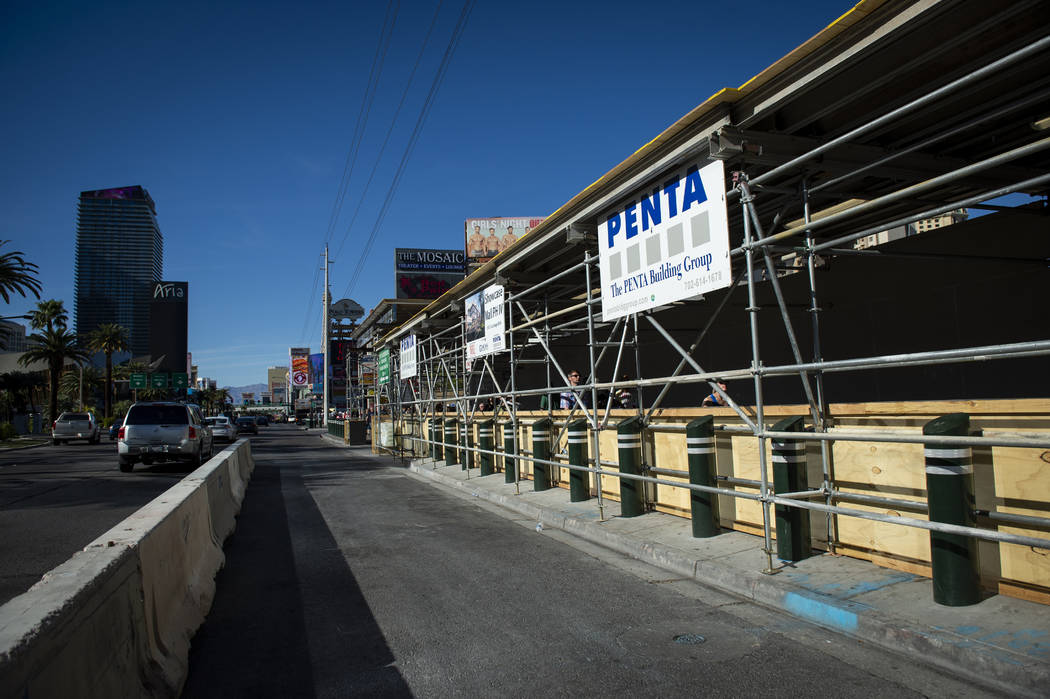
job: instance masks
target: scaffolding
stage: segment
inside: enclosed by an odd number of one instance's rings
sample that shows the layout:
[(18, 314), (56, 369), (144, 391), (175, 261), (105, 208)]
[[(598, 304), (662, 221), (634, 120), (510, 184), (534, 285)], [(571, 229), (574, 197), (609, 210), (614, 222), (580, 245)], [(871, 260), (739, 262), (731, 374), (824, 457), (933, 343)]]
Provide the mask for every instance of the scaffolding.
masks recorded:
[[(396, 379), (386, 386), (391, 422), (405, 425), (406, 450), (417, 457), (451, 451), (470, 477), (471, 459), (498, 459), (516, 486), (542, 465), (559, 481), (561, 473), (588, 473), (602, 518), (611, 481), (633, 480), (643, 488), (671, 487), (758, 503), (769, 574), (778, 571), (773, 524), (778, 508), (823, 513), (824, 526), (817, 539), (835, 552), (840, 518), (848, 517), (1042, 550), (1050, 550), (1050, 536), (1000, 531), (999, 526), (1050, 533), (1050, 518), (986, 509), (973, 512), (983, 526), (957, 525), (857, 508), (862, 505), (926, 515), (930, 507), (920, 499), (856, 492), (837, 483), (833, 445), (852, 442), (922, 445), (928, 459), (944, 457), (972, 463), (971, 453), (1003, 447), (1043, 451), (1050, 449), (1050, 432), (988, 429), (979, 434), (927, 434), (891, 427), (855, 429), (836, 423), (836, 393), (872, 391), (900, 399), (1047, 398), (1050, 313), (1023, 305), (1047, 292), (1049, 248), (1045, 197), (1050, 179), (1050, 16), (1041, 3), (1015, 3), (1009, 8), (933, 3), (860, 3), (868, 13), (845, 28), (833, 25), (730, 98), (720, 92), (552, 215), (543, 225), (381, 340), (393, 350), (405, 334), (417, 335), (417, 384), (399, 391)], [(603, 215), (685, 163), (725, 162), (733, 279), (725, 290), (610, 320), (602, 319), (597, 223)], [(1006, 331), (956, 332), (957, 346), (908, 346), (907, 338), (886, 341), (894, 352), (863, 351), (879, 344), (845, 331), (829, 350), (830, 324), (844, 320), (821, 283), (834, 278), (834, 289), (878, 288), (879, 282), (851, 278), (851, 270), (873, 270), (877, 264), (890, 276), (923, 265), (934, 271), (924, 287), (922, 271), (910, 283), (935, 295), (939, 279), (990, 268), (1032, 293), (1003, 314)], [(684, 421), (664, 419), (665, 409), (684, 404), (700, 415), (698, 395), (717, 395), (715, 439), (753, 439), (759, 475), (753, 479), (721, 475), (713, 486), (689, 483), (681, 470), (664, 468), (643, 448), (639, 474), (623, 471), (601, 438), (634, 414), (644, 434), (685, 434)], [(463, 298), (492, 283), (505, 287), (506, 352), (468, 360)], [(795, 492), (775, 491), (771, 463), (789, 443), (800, 443), (819, 464), (820, 485)], [(888, 245), (858, 250), (856, 240), (953, 211), (985, 208), (996, 213)], [(547, 459), (524, 446), (530, 424), (550, 419), (554, 451)], [(569, 463), (568, 425), (586, 419), (589, 457), (581, 464)], [(1023, 377), (995, 396), (995, 387), (977, 387), (976, 366)], [(492, 419), (505, 436), (485, 449), (474, 437), (474, 425)], [(930, 301), (930, 323), (947, 314), (953, 326), (983, 321)], [(1007, 225), (1023, 244), (1000, 240), (984, 249), (975, 230), (998, 230)], [(784, 405), (800, 406), (802, 430), (775, 430)], [(915, 395), (893, 384), (896, 376), (920, 367), (916, 390), (942, 393)], [(740, 330), (749, 351), (730, 364), (727, 335)], [(1012, 193), (1045, 198), (1014, 208), (990, 202)], [(982, 37), (980, 57), (963, 48), (978, 34)], [(942, 394), (958, 375), (965, 395)], [(943, 23), (954, 12), (954, 35), (945, 42)], [(574, 368), (583, 380), (575, 386), (568, 377)], [(572, 407), (554, 406), (564, 396)]]

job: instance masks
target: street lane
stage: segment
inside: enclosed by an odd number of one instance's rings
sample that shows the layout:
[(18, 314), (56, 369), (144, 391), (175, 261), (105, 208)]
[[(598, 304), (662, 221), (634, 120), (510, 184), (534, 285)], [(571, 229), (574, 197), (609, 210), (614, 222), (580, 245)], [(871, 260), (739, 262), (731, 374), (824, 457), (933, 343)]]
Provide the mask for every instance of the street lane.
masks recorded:
[(920, 661), (891, 655), (786, 616), (711, 590), (553, 530), (536, 531), (534, 523), (414, 478), (388, 460), (326, 446), (315, 433), (287, 433), (252, 448), (257, 464), (235, 532), (226, 544), (226, 567), (218, 574), (214, 608), (193, 640), (185, 696), (573, 696), (645, 694), (671, 696), (789, 696), (823, 694), (836, 697), (991, 696), (976, 687), (924, 667)]
[[(158, 464), (147, 468), (138, 463), (133, 473), (125, 474), (118, 471), (116, 443), (103, 436), (102, 443), (95, 445), (79, 442), (0, 452), (0, 604), (24, 592), (45, 574), (185, 476), (189, 468), (176, 464)], [(266, 440), (270, 428), (261, 428), (258, 440)]]

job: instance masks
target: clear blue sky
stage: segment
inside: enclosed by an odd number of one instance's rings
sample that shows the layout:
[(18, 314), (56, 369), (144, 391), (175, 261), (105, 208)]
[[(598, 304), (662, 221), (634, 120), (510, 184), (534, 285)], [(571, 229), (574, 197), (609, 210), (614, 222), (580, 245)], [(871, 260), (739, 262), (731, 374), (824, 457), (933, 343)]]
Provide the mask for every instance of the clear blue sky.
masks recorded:
[[(368, 191), (364, 190), (438, 5), (437, 0), (402, 1), (338, 222), (329, 226), (388, 7), (386, 2), (33, 2), (14, 0), (0, 6), (0, 70), (4, 99), (0, 153), (0, 237), (39, 265), (44, 297), (62, 299), (72, 314), (76, 203), (79, 191), (142, 184), (155, 200), (164, 243), (164, 279), (190, 283), (189, 348), (201, 373), (229, 387), (265, 382), (267, 365), (287, 365), (288, 346), (320, 347), (321, 288), (315, 281), (326, 239), (332, 248), (331, 289), (335, 300), (344, 297), (372, 230), (378, 234), (350, 296), (370, 311), (380, 299), (394, 296), (394, 247), (461, 248), (466, 217), (548, 215), (718, 89), (739, 86), (851, 8), (849, 0), (792, 3), (758, 0), (747, 5), (686, 0), (659, 2), (478, 2), (474, 6), (385, 218), (377, 225), (382, 205), (463, 6), (459, 0), (441, 4), (430, 40)], [(24, 314), (36, 301), (17, 298), (1, 315)]]

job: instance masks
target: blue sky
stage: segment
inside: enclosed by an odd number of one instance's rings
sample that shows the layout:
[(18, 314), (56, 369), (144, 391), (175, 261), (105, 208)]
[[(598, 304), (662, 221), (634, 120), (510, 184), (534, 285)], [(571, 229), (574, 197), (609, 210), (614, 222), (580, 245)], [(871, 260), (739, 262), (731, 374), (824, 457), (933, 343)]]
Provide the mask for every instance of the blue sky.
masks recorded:
[[(849, 1), (753, 2), (747, 6), (699, 1), (635, 2), (476, 2), (384, 218), (380, 211), (464, 5), (434, 0), (387, 2), (43, 3), (16, 0), (0, 5), (0, 78), (6, 105), (0, 112), (0, 237), (39, 265), (44, 297), (62, 299), (72, 313), (76, 202), (79, 191), (140, 184), (153, 196), (164, 241), (164, 278), (190, 283), (189, 347), (202, 374), (230, 387), (265, 382), (267, 366), (287, 364), (288, 346), (320, 347), (321, 288), (317, 281), (325, 241), (331, 245), (331, 292), (336, 300), (348, 295), (368, 310), (394, 294), (393, 253), (395, 247), (462, 248), (465, 218), (550, 214), (718, 89), (738, 86), (849, 10)], [(359, 119), (386, 12), (396, 10), (396, 22), (366, 123)], [(363, 134), (339, 217), (329, 226), (356, 128)], [(16, 297), (2, 315), (23, 314), (36, 303)], [(406, 84), (433, 20), (432, 33), (407, 94)], [(375, 243), (362, 263), (363, 248), (374, 229)], [(359, 263), (363, 269), (353, 289), (349, 284)]]

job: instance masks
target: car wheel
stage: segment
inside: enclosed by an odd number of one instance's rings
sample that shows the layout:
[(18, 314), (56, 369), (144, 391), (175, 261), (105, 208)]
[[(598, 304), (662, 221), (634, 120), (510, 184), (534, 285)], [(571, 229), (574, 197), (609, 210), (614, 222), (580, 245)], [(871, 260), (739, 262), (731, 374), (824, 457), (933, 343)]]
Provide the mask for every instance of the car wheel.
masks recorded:
[(133, 469), (134, 461), (123, 457), (119, 457), (118, 465), (121, 472), (131, 472)]

